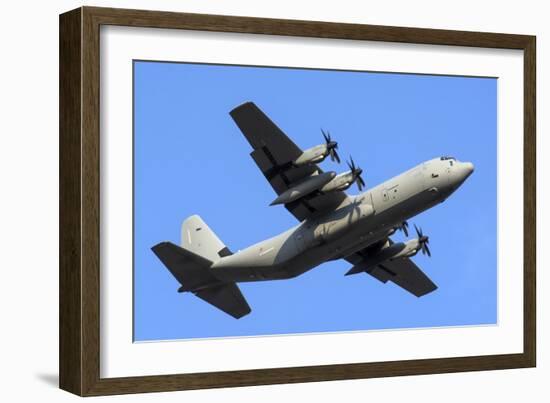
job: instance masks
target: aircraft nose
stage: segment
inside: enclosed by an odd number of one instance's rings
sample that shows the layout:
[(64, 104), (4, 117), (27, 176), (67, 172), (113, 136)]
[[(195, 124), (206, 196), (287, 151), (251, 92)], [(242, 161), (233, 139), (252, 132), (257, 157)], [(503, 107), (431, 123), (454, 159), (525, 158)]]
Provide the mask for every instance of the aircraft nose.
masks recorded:
[(473, 164), (474, 163), (469, 162), (465, 162), (464, 164), (463, 162), (463, 168), (466, 174), (466, 178), (467, 177), (472, 174), (475, 168)]
[(457, 183), (457, 184), (461, 184), (473, 173), (474, 169), (474, 165), (470, 162), (462, 162), (458, 164), (456, 164), (456, 167), (455, 176)]

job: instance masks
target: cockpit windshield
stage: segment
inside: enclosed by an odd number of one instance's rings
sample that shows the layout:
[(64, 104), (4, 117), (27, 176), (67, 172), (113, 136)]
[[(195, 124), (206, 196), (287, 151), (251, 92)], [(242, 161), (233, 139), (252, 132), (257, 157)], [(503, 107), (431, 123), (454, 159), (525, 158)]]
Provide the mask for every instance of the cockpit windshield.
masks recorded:
[(449, 160), (456, 161), (456, 158), (455, 158), (451, 156), (444, 156), (440, 157), (440, 160), (444, 161), (445, 160)]

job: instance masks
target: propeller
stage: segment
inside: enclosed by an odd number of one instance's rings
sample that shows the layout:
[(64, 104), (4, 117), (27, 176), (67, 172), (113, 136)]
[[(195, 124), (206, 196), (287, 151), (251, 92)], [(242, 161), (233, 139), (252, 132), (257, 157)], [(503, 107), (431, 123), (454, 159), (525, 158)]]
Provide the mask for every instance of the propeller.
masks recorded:
[(407, 221), (404, 221), (398, 225), (397, 228), (398, 229), (403, 232), (406, 237), (408, 237), (409, 233), (408, 234), (408, 229), (409, 225)]
[(417, 227), (416, 224), (414, 225), (418, 238), (418, 242), (420, 243), (422, 251), (423, 254), (427, 254), (431, 258), (431, 254), (429, 248), (428, 249), (429, 237), (424, 235), (423, 234), (422, 229)]
[(351, 171), (352, 177), (352, 181), (356, 182), (358, 187), (359, 191), (363, 191), (362, 190), (366, 185), (364, 181), (361, 176), (363, 172), (363, 170), (359, 167), (355, 166), (354, 162), (351, 156), (350, 155), (350, 160), (347, 164)]
[(323, 136), (325, 140), (327, 149), (329, 154), (332, 161), (337, 161), (337, 163), (340, 163), (340, 159), (338, 153), (337, 155), (336, 149), (338, 148), (338, 144), (336, 141), (332, 141), (331, 136), (329, 131), (325, 131), (321, 129)]

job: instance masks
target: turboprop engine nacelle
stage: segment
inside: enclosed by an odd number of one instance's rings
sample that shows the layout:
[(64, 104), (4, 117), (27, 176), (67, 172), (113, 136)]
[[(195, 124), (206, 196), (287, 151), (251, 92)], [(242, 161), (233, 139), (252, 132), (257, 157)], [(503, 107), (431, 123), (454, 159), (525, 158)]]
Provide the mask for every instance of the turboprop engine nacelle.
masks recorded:
[(332, 179), (336, 176), (335, 172), (325, 172), (318, 175), (314, 175), (308, 178), (304, 181), (293, 187), (287, 190), (277, 197), (270, 205), (286, 204), (294, 201), (311, 193), (316, 190), (321, 189), (323, 186), (332, 181)]
[(417, 254), (421, 247), (421, 245), (418, 239), (412, 239), (406, 242), (402, 242), (391, 244), (387, 243), (376, 253), (371, 256), (365, 258), (359, 263), (352, 267), (346, 274), (347, 275), (355, 274), (361, 272), (366, 271), (388, 260), (393, 260), (407, 257), (411, 257)]
[(323, 193), (339, 190), (345, 190), (350, 187), (354, 180), (353, 176), (351, 172), (346, 172), (340, 174), (336, 176), (329, 182), (320, 189)]
[(323, 130), (321, 130), (326, 144), (321, 144), (308, 149), (303, 152), (297, 159), (293, 161), (293, 165), (298, 166), (302, 166), (308, 164), (312, 164), (322, 162), (326, 157), (330, 155), (332, 161), (340, 163), (340, 159), (337, 152), (338, 144), (337, 142), (332, 140), (330, 133)]
[(348, 164), (350, 171), (345, 172), (338, 175), (320, 189), (323, 193), (339, 190), (346, 190), (354, 183), (358, 184), (357, 185), (360, 192), (366, 186), (362, 176), (363, 171), (360, 167), (356, 166), (351, 156)]
[(304, 151), (293, 163), (296, 166), (303, 166), (303, 165), (321, 162), (326, 158), (329, 153), (326, 144), (321, 144), (316, 146), (315, 146)]
[(390, 246), (389, 249), (396, 245), (400, 245), (397, 252), (390, 257), (390, 261), (398, 258), (411, 257), (417, 254), (420, 248), (420, 244), (417, 239), (412, 239), (404, 243), (397, 243)]

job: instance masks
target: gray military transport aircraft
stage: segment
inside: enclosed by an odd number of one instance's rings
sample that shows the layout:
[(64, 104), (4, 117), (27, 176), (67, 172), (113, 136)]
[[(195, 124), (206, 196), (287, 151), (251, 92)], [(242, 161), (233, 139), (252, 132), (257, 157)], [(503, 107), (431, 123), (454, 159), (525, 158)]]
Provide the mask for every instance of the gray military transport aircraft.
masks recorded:
[(404, 242), (393, 242), (390, 236), (400, 229), (408, 238), (408, 225), (406, 220), (444, 201), (467, 179), (474, 169), (473, 164), (445, 156), (424, 162), (401, 174), (355, 196), (346, 195), (345, 190), (355, 182), (361, 192), (365, 185), (361, 176), (362, 172), (351, 159), (348, 163), (350, 171), (339, 174), (322, 171), (317, 164), (329, 156), (338, 163), (337, 145), (328, 132), (323, 132), (325, 143), (303, 151), (290, 139), (251, 101), (234, 108), (230, 114), (253, 148), (252, 157), (278, 196), (271, 204), (282, 204), (300, 223), (286, 231), (233, 254), (198, 215), (191, 216), (183, 222), (181, 230), (181, 247), (169, 242), (162, 242), (151, 248), (181, 285), (178, 292), (190, 292), (235, 318), (247, 315), (251, 310), (236, 283), (294, 278), (327, 261), (345, 258), (352, 266), (346, 275), (365, 272), (383, 283), (390, 281), (418, 297), (434, 291), (438, 287), (409, 259), (420, 251), (431, 257), (428, 237), (415, 225), (417, 237)]

